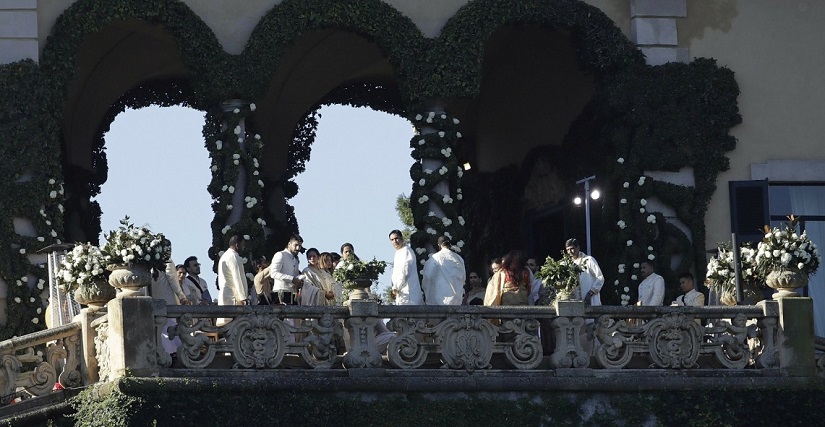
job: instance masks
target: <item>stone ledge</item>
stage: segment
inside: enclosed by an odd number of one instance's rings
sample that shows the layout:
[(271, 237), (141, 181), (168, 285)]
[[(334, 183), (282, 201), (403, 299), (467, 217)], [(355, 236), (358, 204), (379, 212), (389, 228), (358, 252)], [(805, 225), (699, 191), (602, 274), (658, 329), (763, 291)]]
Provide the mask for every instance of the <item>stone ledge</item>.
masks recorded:
[(639, 16), (674, 17), (687, 17), (687, 0), (631, 0), (630, 5), (630, 14), (631, 18)]

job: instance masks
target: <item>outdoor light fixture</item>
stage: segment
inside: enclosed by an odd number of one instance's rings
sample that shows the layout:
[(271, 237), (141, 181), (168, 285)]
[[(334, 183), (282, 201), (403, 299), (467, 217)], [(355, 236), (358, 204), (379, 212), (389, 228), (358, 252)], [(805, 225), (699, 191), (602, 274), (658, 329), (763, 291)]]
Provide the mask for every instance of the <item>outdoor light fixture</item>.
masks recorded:
[[(591, 232), (590, 209), (590, 199), (597, 200), (600, 196), (600, 192), (594, 189), (592, 193), (590, 190), (590, 181), (596, 179), (595, 175), (576, 181), (576, 184), (584, 184), (585, 195), (584, 199), (586, 220), (586, 253), (592, 254), (591, 247)], [(574, 200), (575, 205), (581, 205), (582, 201), (582, 197), (577, 196)]]
[(468, 162), (467, 162), (463, 164), (463, 168), (466, 172), (466, 170), (470, 170), (471, 168), (471, 164)]

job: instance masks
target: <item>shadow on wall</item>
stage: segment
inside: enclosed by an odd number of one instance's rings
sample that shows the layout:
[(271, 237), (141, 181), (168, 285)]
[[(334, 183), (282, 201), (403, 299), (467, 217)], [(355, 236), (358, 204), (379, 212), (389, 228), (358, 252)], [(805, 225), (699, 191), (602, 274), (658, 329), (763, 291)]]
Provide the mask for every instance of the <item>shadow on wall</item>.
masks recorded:
[(731, 28), (731, 23), (738, 14), (737, 4), (739, 0), (725, 0), (703, 1), (687, 0), (687, 19), (677, 19), (678, 31), (680, 40), (685, 41), (703, 38), (706, 29), (717, 30), (724, 32), (728, 32)]

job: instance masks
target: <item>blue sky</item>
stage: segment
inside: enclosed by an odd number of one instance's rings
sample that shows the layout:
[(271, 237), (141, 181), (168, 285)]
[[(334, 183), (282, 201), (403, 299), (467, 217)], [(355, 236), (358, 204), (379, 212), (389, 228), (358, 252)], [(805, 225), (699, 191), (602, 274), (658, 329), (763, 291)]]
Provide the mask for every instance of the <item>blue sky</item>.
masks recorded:
[[(395, 198), (401, 193), (409, 195), (412, 183), (408, 173), (411, 163), (409, 141), (414, 131), (410, 122), (405, 119), (364, 108), (329, 106), (322, 109), (316, 136), (306, 171), (295, 179), (300, 193), (290, 201), (295, 208), (305, 246), (338, 253), (343, 242), (351, 242), (362, 259), (376, 258), (391, 262), (394, 253), (387, 236), (390, 230), (403, 227), (395, 211)], [(191, 255), (198, 256), (204, 266), (209, 265), (207, 253), (211, 240), (211, 198), (206, 189), (210, 179), (209, 160), (201, 133), (204, 120), (203, 112), (181, 107), (149, 107), (138, 110), (128, 110), (118, 115), (105, 136), (109, 175), (97, 199), (103, 212), (101, 222), (104, 233), (117, 227), (120, 219), (127, 215), (138, 225), (149, 225), (153, 231), (163, 233), (172, 241), (173, 259), (178, 264)], [(212, 295), (216, 297), (215, 274), (205, 267), (202, 276), (209, 283)], [(379, 291), (389, 285), (389, 269), (379, 281)], [(301, 267), (306, 266), (306, 259), (301, 256)]]

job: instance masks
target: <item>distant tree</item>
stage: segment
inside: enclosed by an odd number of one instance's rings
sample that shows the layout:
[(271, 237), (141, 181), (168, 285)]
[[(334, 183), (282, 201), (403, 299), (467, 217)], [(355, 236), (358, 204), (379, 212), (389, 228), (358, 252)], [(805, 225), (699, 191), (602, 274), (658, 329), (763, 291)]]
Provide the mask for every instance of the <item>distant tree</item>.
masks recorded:
[(396, 200), (396, 208), (395, 208), (400, 220), (405, 227), (401, 230), (405, 241), (409, 241), (409, 240), (414, 228), (414, 220), (411, 208), (410, 207), (410, 198), (401, 193)]

